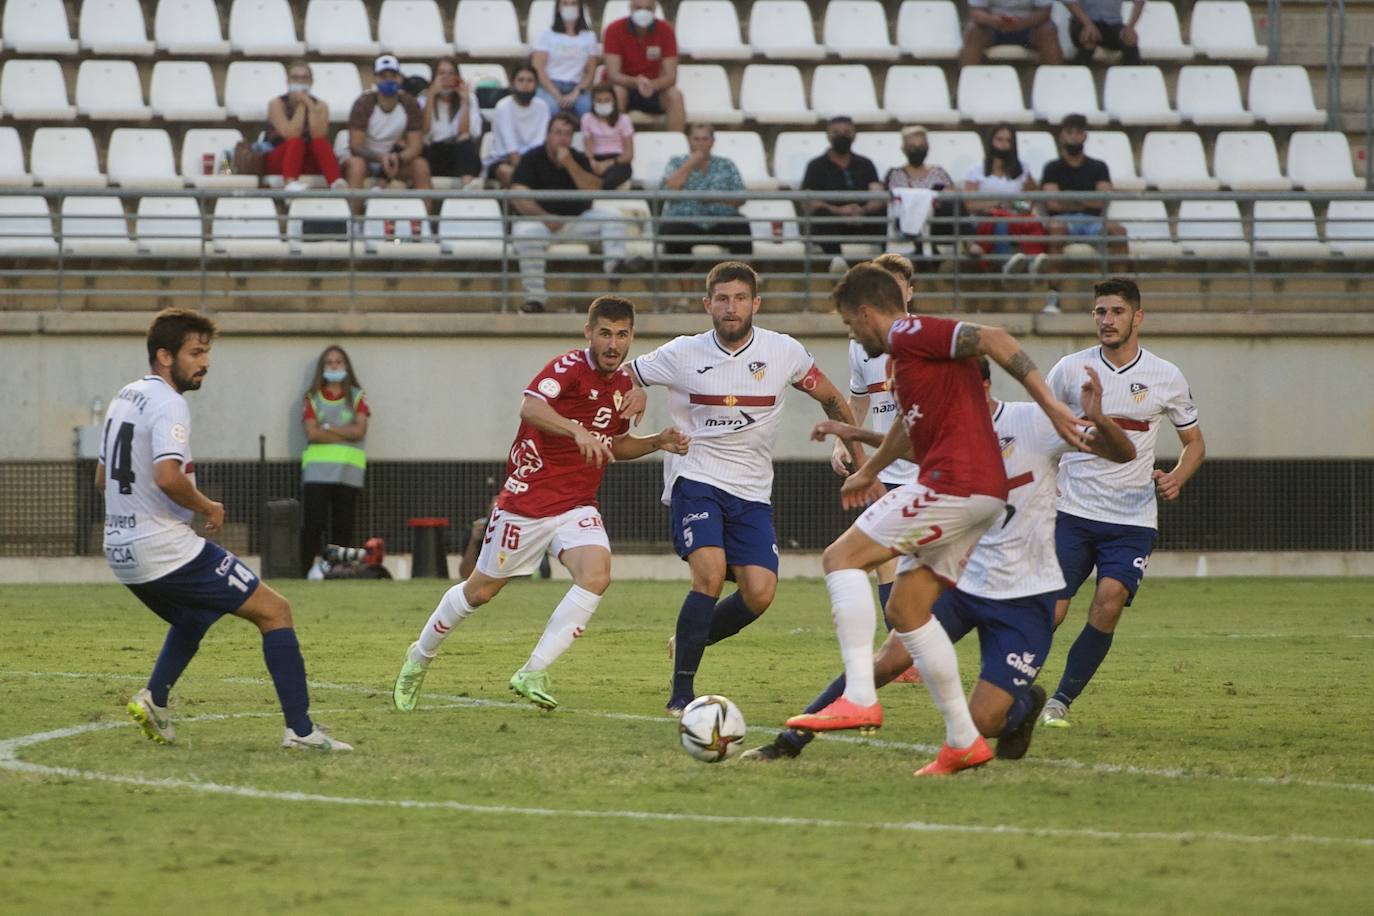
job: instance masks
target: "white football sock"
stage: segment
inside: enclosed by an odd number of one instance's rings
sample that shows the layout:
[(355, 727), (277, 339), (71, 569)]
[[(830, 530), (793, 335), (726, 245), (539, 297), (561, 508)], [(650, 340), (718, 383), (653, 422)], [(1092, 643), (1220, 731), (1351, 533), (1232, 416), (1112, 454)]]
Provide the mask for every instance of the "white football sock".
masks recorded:
[(416, 651), (411, 655), (414, 661), (425, 663), (436, 655), (440, 646), (451, 630), (475, 609), (467, 601), (463, 590), (465, 582), (451, 587), (445, 594), (426, 624), (416, 643)]
[(877, 702), (873, 670), (874, 639), (876, 627), (876, 614), (872, 590), (866, 572), (856, 569), (846, 569), (828, 573), (825, 578), (832, 605), (832, 613), (846, 675), (846, 686), (844, 697), (858, 706), (870, 706)]
[(938, 621), (933, 617), (914, 631), (896, 633), (917, 667), (937, 709), (945, 720), (947, 731), (947, 743), (953, 747), (964, 748), (972, 744), (980, 735), (972, 720), (959, 676), (957, 656), (948, 635)]
[(536, 646), (521, 671), (544, 671), (571, 646), (574, 639), (580, 636), (597, 608), (602, 596), (573, 585), (554, 610)]

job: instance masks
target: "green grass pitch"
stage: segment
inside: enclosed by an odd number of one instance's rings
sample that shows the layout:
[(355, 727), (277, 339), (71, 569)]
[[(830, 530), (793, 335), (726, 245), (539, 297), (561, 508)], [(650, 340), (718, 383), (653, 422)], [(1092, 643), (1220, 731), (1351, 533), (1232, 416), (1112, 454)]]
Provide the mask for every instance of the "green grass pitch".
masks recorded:
[[(914, 779), (943, 734), (924, 687), (894, 684), (883, 692), (888, 724), (872, 739), (823, 737), (798, 761), (704, 765), (686, 756), (663, 709), (669, 665), (663, 652), (684, 588), (676, 583), (616, 582), (587, 632), (553, 670), (554, 714), (513, 702), (505, 681), (529, 653), (563, 585), (518, 582), (454, 631), (430, 674), (417, 712), (393, 712), (389, 692), (403, 652), (443, 591), (444, 583), (286, 583), (310, 673), (315, 717), (357, 748), (353, 755), (306, 755), (277, 748), (282, 726), (253, 627), (235, 619), (218, 623), (172, 696), (180, 733), (175, 747), (153, 746), (125, 721), (122, 705), (147, 676), (165, 628), (119, 586), (3, 587), (0, 600), (0, 911), (7, 913), (692, 913), (1369, 913), (1374, 855), (1374, 738), (1370, 709), (1374, 608), (1369, 580), (1150, 580), (1123, 623), (1111, 656), (1063, 731), (1040, 730), (1027, 758), (943, 779)], [(730, 696), (744, 712), (753, 747), (825, 685), (840, 667), (824, 587), (817, 581), (786, 581), (760, 623), (707, 652), (697, 688)], [(1084, 613), (1079, 600), (1041, 676), (1051, 691)], [(977, 675), (976, 638), (959, 646), (965, 682)]]

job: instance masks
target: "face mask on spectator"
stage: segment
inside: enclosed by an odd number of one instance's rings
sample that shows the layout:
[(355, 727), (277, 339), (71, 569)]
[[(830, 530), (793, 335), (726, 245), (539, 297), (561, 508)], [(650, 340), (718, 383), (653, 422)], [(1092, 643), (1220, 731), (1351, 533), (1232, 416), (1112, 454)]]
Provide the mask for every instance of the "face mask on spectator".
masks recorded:
[(845, 155), (849, 153), (853, 145), (854, 138), (850, 136), (837, 136), (832, 138), (831, 145), (833, 150), (840, 155)]
[(293, 82), (288, 84), (288, 92), (294, 94), (298, 93), (303, 94), (308, 94), (311, 88), (311, 83), (303, 83)]
[(578, 20), (580, 11), (578, 6), (563, 5), (559, 7), (559, 13), (563, 22), (568, 23), (573, 23)]
[(517, 91), (519, 90), (511, 92), (513, 96), (521, 106), (527, 105), (531, 102), (535, 95), (534, 91)]
[(922, 146), (909, 148), (905, 150), (906, 157), (910, 165), (915, 166), (921, 166), (924, 162), (928, 153), (928, 147)]
[(399, 80), (381, 80), (376, 83), (376, 88), (380, 95), (387, 97), (397, 96), (401, 88), (401, 84)]
[(609, 102), (594, 103), (593, 110), (598, 116), (607, 117), (613, 112), (615, 107), (613, 103)]
[(344, 381), (347, 377), (347, 370), (342, 368), (335, 369), (325, 369), (322, 374), (325, 381), (336, 384)]
[(655, 20), (655, 16), (653, 10), (641, 9), (636, 9), (631, 14), (630, 18), (635, 26), (641, 28), (648, 28)]
[(1084, 149), (1084, 143), (1065, 143), (1063, 147), (1066, 154), (1072, 157), (1076, 157), (1082, 154)]

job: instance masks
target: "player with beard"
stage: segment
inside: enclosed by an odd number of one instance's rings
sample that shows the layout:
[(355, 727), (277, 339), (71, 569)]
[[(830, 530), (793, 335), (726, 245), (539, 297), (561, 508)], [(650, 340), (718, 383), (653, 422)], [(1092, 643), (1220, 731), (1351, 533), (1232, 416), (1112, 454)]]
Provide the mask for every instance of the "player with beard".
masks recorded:
[[(821, 404), (828, 418), (854, 423), (852, 411), (800, 342), (789, 336), (754, 326), (753, 317), (761, 305), (756, 272), (742, 261), (719, 262), (707, 275), (704, 305), (714, 330), (677, 338), (630, 363), (631, 372), (639, 386), (665, 385), (669, 390), (671, 420), (692, 436), (691, 453), (666, 458), (663, 500), (668, 506), (674, 548), (690, 567), (692, 586), (681, 608), (670, 650), (676, 658), (668, 711), (676, 716), (696, 696), (694, 681), (705, 647), (730, 637), (757, 619), (771, 605), (777, 584), (778, 552), (771, 511), (772, 459), (785, 392), (793, 386)], [(739, 586), (729, 597), (719, 599), (728, 572)]]
[(96, 471), (96, 485), (105, 495), (104, 551), (114, 576), (170, 627), (146, 686), (127, 703), (128, 712), (149, 739), (165, 745), (175, 741), (176, 731), (168, 709), (170, 689), (188, 666), (210, 626), (229, 613), (254, 623), (262, 634), (262, 651), (286, 721), (282, 747), (347, 752), (352, 746), (332, 738), (311, 721), (305, 669), (287, 600), (267, 586), (232, 553), (198, 535), (190, 525), (195, 512), (204, 515), (207, 535), (223, 528), (226, 508), (197, 490), (190, 446), (190, 414), (183, 393), (199, 389), (207, 373), (215, 324), (207, 317), (188, 309), (165, 309), (155, 317), (145, 340), (151, 373), (121, 388), (107, 411)]
[(622, 366), (634, 337), (634, 303), (618, 296), (602, 296), (590, 303), (584, 334), (588, 345), (551, 359), (526, 387), (520, 411), (521, 423), (509, 456), (508, 475), (489, 520), (474, 573), (448, 590), (408, 651), (392, 692), (397, 710), (413, 711), (429, 666), (452, 628), (494, 597), (512, 577), (531, 574), (551, 547), (575, 582), (555, 608), (527, 663), (510, 678), (510, 689), (544, 709), (554, 709), (559, 704), (549, 691), (547, 669), (582, 635), (610, 582), (611, 552), (595, 497), (609, 462), (637, 458), (659, 450), (679, 455), (687, 453), (688, 439), (672, 426), (647, 438), (628, 435), (629, 419), (642, 411), (644, 400)]

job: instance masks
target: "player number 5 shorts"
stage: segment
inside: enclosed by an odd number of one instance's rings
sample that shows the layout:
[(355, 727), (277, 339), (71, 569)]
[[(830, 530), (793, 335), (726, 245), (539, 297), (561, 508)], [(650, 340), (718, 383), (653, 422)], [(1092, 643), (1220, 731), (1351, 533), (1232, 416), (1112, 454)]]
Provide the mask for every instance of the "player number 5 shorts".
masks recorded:
[(588, 546), (599, 546), (609, 551), (610, 547), (599, 511), (594, 506), (580, 506), (555, 516), (530, 518), (506, 512), (499, 508), (494, 509), (490, 518), (476, 568), (485, 575), (496, 578), (506, 578), (531, 574), (538, 566), (546, 551), (550, 549), (558, 557), (567, 549)]
[(1005, 501), (987, 495), (956, 496), (937, 492), (917, 482), (893, 489), (866, 510), (855, 523), (864, 534), (902, 558), (898, 567), (899, 573), (925, 566), (948, 585), (956, 583), (972, 550), (986, 530), (1003, 512)]

